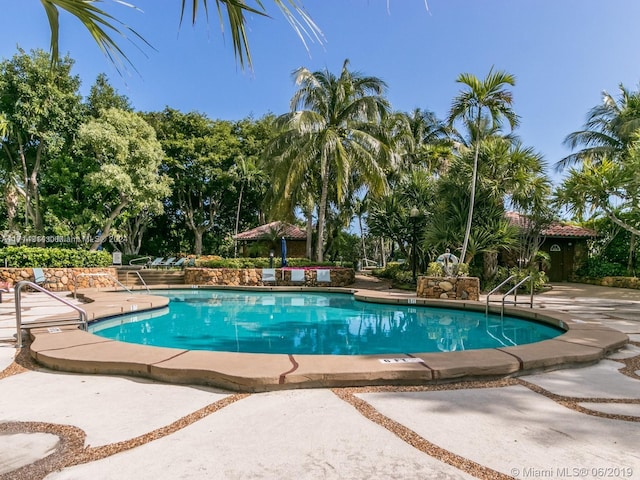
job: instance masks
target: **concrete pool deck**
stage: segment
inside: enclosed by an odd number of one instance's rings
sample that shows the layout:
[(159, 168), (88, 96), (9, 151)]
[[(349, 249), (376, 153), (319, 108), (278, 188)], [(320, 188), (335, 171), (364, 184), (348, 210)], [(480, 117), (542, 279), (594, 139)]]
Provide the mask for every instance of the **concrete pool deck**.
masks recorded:
[[(15, 331), (15, 320), (8, 311), (11, 303), (0, 306), (0, 478), (76, 479), (81, 478), (275, 478), (524, 478), (529, 477), (640, 478), (640, 459), (637, 448), (640, 432), (640, 292), (567, 284), (535, 297), (535, 312), (559, 311), (584, 331), (604, 331), (604, 326), (629, 336), (632, 342), (615, 353), (603, 352), (603, 361), (582, 368), (544, 371), (511, 378), (460, 383), (304, 389), (247, 394), (206, 386), (169, 385), (138, 377), (93, 375), (57, 372), (33, 363), (24, 348), (16, 361), (11, 338)], [(35, 295), (26, 296), (27, 316), (55, 313)], [(394, 296), (381, 286), (379, 293)], [(52, 343), (47, 350), (49, 356), (56, 348)], [(471, 367), (479, 360), (469, 358)]]

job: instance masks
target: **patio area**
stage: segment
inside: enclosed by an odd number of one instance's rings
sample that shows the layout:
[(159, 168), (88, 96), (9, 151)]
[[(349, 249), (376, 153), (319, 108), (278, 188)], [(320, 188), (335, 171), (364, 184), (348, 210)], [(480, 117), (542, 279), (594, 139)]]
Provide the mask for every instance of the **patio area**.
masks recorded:
[[(538, 372), (513, 378), (411, 386), (374, 386), (301, 389), (251, 393), (238, 393), (209, 386), (170, 385), (139, 377), (57, 372), (35, 364), (23, 349), (17, 361), (11, 340), (16, 328), (9, 303), (0, 305), (0, 478), (25, 479), (129, 478), (133, 479), (182, 478), (279, 478), (487, 478), (640, 478), (640, 456), (637, 452), (640, 429), (640, 291), (558, 283), (551, 291), (535, 297), (535, 313), (557, 311), (584, 329), (612, 328), (629, 336), (631, 343), (595, 364), (580, 368)], [(383, 283), (360, 277), (355, 287), (402, 299), (410, 296), (405, 292), (395, 292)], [(30, 294), (26, 316), (52, 315), (50, 303)]]

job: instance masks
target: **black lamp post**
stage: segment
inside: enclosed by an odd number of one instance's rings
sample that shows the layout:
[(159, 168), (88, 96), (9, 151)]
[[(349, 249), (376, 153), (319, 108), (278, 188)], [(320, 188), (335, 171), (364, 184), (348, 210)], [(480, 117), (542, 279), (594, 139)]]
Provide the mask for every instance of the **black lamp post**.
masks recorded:
[(275, 252), (272, 248), (269, 253), (269, 268), (273, 268), (273, 264)]
[(420, 210), (414, 206), (410, 211), (410, 218), (413, 225), (412, 251), (412, 275), (413, 283), (417, 285), (417, 277), (416, 273), (417, 267), (417, 256), (416, 252), (417, 248), (417, 226), (420, 215)]

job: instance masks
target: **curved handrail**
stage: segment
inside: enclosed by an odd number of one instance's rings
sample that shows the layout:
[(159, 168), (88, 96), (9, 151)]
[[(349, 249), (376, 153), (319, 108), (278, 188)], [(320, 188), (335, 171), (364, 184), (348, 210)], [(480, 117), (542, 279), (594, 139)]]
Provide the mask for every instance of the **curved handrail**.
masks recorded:
[[(501, 302), (502, 302), (501, 311), (501, 318), (503, 318), (504, 314), (505, 300), (507, 296), (514, 292), (514, 300), (513, 304), (517, 306), (517, 289), (522, 285), (528, 280), (532, 280), (532, 276), (528, 275), (514, 286), (508, 292), (503, 295)], [(530, 308), (533, 308), (533, 284), (531, 287)]]
[(489, 304), (490, 300), (490, 296), (495, 293), (502, 287), (511, 280), (517, 276), (515, 274), (510, 276), (507, 279), (502, 282), (487, 294), (486, 299), (485, 316), (488, 315)]
[(146, 256), (142, 257), (140, 257), (132, 259), (129, 261), (129, 265), (135, 265), (134, 261), (135, 262), (136, 262), (140, 260), (145, 260), (145, 263), (150, 261), (152, 257)]
[[(134, 270), (133, 273), (135, 273), (138, 277), (146, 289), (148, 293), (151, 293), (149, 288), (138, 270)], [(125, 275), (126, 279), (126, 283), (128, 284), (128, 277), (131, 272), (132, 274), (132, 271), (127, 271)]]
[(80, 320), (83, 330), (87, 331), (88, 320), (88, 316), (85, 310), (75, 305), (59, 296), (32, 282), (28, 281), (20, 281), (14, 286), (15, 292), (16, 325), (17, 331), (16, 339), (17, 343), (17, 348), (21, 348), (23, 346), (22, 341), (22, 318), (21, 295), (21, 291), (23, 287), (28, 286), (49, 296), (57, 300), (78, 312), (80, 316)]
[(115, 277), (111, 274), (106, 272), (98, 272), (96, 273), (83, 273), (77, 274), (74, 278), (74, 298), (77, 298), (77, 284), (78, 278), (83, 277), (93, 277), (102, 276), (109, 277), (116, 283), (125, 289), (127, 292), (132, 293), (130, 289), (123, 284)]

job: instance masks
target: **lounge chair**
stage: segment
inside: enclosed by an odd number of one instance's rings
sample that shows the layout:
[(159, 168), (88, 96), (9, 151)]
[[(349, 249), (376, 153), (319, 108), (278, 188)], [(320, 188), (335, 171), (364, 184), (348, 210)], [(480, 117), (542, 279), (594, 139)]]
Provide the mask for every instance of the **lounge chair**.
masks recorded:
[(276, 278), (275, 274), (276, 272), (275, 268), (263, 268), (262, 271), (262, 280), (263, 284), (266, 282), (276, 282)]
[(187, 257), (183, 257), (179, 259), (172, 265), (170, 266), (175, 267), (182, 268), (187, 260)]
[(46, 277), (44, 273), (42, 268), (32, 268), (34, 279), (34, 283), (41, 285), (45, 283), (46, 279)]
[(330, 274), (330, 270), (328, 269), (319, 269), (316, 271), (317, 277), (316, 276), (317, 283), (330, 283), (331, 281)]
[(291, 282), (305, 282), (305, 270), (303, 269), (295, 269), (291, 270)]
[(159, 267), (167, 268), (173, 266), (175, 262), (176, 258), (174, 257), (169, 257), (166, 261), (159, 263), (158, 266)]
[(157, 266), (161, 264), (164, 258), (165, 257), (157, 257), (146, 265), (150, 268), (158, 267)]

